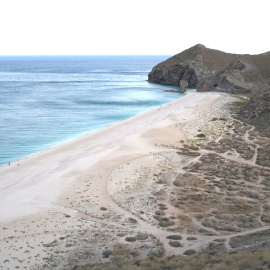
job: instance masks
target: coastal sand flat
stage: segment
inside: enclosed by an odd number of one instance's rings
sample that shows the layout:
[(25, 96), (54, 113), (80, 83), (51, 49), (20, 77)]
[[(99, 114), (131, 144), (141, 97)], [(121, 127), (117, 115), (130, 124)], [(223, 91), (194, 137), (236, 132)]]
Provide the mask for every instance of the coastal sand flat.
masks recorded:
[[(147, 129), (154, 128), (153, 124), (163, 128), (169, 120), (168, 115), (181, 113), (183, 108), (193, 103), (193, 100), (203, 98), (203, 94), (192, 93), (181, 99), (162, 106), (159, 108), (113, 125), (69, 142), (26, 158), (17, 162), (11, 163), (11, 166), (4, 166), (0, 168), (1, 180), (1, 194), (2, 202), (0, 210), (1, 212), (1, 222), (11, 218), (16, 218), (20, 215), (30, 214), (34, 211), (40, 211), (40, 208), (48, 206), (59, 194), (64, 186), (70, 185), (74, 179), (89, 170), (99, 162), (107, 164), (110, 162), (117, 165), (129, 157), (147, 154), (156, 148), (152, 145), (147, 143), (146, 140), (141, 140), (140, 137)], [(151, 139), (156, 140), (157, 133), (153, 133)], [(171, 139), (165, 136), (164, 136), (166, 141)], [(166, 135), (167, 132), (161, 131)]]
[[(235, 97), (218, 93), (198, 93), (190, 90), (184, 97), (147, 112), (92, 133), (0, 168), (0, 269), (59, 269), (84, 262), (105, 260), (104, 251), (110, 251), (113, 255), (144, 256), (150, 253), (161, 255), (181, 254), (186, 250), (192, 248), (196, 250), (207, 248), (216, 238), (223, 239), (215, 245), (220, 249), (230, 248), (230, 237), (239, 237), (245, 234), (263, 231), (270, 228), (268, 177), (267, 168), (256, 163), (260, 143), (269, 144), (266, 138), (255, 141), (252, 127), (244, 127), (227, 115), (225, 107), (227, 103), (238, 99)], [(173, 247), (167, 237), (173, 234), (181, 235), (181, 247)], [(238, 178), (230, 179), (231, 167), (238, 167)], [(137, 236), (137, 241), (131, 242), (125, 239), (130, 236)], [(226, 145), (218, 142), (227, 134)], [(245, 142), (252, 146), (247, 152)], [(234, 138), (230, 145), (229, 138)]]

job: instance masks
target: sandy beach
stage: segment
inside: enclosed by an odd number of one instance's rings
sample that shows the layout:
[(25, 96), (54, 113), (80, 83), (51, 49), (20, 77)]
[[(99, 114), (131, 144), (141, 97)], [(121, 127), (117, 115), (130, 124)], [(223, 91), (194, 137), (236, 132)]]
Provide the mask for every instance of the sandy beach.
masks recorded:
[[(225, 108), (226, 104), (239, 99), (231, 95), (211, 92), (203, 93), (188, 91), (184, 97), (147, 112), (71, 141), (10, 164), (0, 167), (0, 269), (64, 269), (80, 263), (110, 260), (110, 256), (124, 255), (134, 257), (142, 257), (151, 254), (158, 256), (181, 254), (189, 249), (200, 250), (207, 248), (216, 238), (220, 239), (218, 249), (230, 249), (232, 239), (245, 235), (270, 229), (270, 210), (265, 205), (269, 205), (269, 183), (270, 171), (256, 162), (260, 146), (270, 142), (265, 138), (258, 138), (252, 126), (243, 125), (232, 119)], [(223, 145), (221, 141), (235, 136), (239, 144)], [(171, 235), (179, 235), (179, 246), (174, 246), (167, 237)], [(234, 181), (228, 176), (237, 174), (231, 168), (237, 169), (238, 178)], [(214, 176), (214, 170), (219, 171), (220, 176)], [(251, 191), (257, 195), (252, 197)]]

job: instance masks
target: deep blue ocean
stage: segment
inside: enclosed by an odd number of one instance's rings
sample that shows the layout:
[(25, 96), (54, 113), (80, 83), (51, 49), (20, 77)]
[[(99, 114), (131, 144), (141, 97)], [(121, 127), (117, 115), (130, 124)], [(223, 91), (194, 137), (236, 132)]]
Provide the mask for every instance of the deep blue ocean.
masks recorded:
[(80, 136), (146, 111), (177, 98), (184, 94), (163, 92), (162, 90), (175, 88), (171, 86), (164, 86), (147, 82), (148, 74), (154, 65), (168, 58), (170, 56), (0, 56), (0, 165), (6, 164)]

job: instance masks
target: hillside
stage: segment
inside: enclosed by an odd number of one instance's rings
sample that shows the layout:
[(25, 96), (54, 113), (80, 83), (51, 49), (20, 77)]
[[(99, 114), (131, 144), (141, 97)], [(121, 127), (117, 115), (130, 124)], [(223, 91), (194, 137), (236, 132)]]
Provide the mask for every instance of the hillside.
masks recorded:
[(230, 93), (263, 93), (269, 89), (270, 81), (270, 52), (257, 55), (239, 54), (232, 54), (212, 49), (206, 48), (204, 45), (198, 44), (156, 65), (148, 75), (148, 81), (150, 82), (173, 85), (180, 85), (180, 81), (186, 81), (189, 88), (194, 88), (198, 91), (220, 91)]

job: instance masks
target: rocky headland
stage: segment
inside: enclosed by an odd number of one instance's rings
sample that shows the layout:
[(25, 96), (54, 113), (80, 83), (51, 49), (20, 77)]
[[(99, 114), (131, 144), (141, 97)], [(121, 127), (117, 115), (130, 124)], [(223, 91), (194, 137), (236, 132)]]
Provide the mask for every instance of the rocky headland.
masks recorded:
[(172, 85), (180, 85), (186, 82), (189, 88), (194, 88), (198, 91), (218, 91), (237, 94), (240, 93), (262, 93), (269, 90), (270, 80), (270, 52), (257, 55), (239, 54), (232, 54), (223, 52), (218, 50), (210, 49), (200, 44), (198, 44), (156, 65), (148, 75), (148, 81), (151, 82)]
[(215, 91), (236, 94), (243, 94), (250, 98), (249, 102), (243, 106), (239, 113), (238, 118), (247, 122), (253, 125), (266, 136), (270, 136), (270, 52), (255, 55), (243, 54), (236, 54), (226, 53), (218, 50), (210, 49), (200, 44), (198, 44), (156, 65), (148, 75), (148, 82), (172, 85), (179, 85), (179, 91), (184, 92), (186, 88), (193, 88), (200, 92), (209, 91)]

